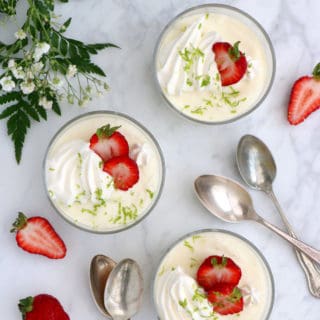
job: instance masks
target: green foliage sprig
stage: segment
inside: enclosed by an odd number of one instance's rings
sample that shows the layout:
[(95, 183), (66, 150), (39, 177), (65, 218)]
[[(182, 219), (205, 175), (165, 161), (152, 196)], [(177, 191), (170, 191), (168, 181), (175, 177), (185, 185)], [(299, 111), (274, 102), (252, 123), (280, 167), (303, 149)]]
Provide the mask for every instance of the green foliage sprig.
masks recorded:
[[(51, 110), (61, 116), (60, 101), (65, 99), (71, 104), (76, 103), (80, 106), (84, 105), (95, 94), (101, 95), (102, 91), (108, 89), (108, 84), (100, 79), (105, 76), (105, 72), (98, 66), (91, 61), (91, 56), (106, 48), (118, 46), (110, 43), (85, 44), (80, 41), (66, 37), (64, 33), (70, 25), (71, 18), (67, 19), (64, 23), (60, 23), (54, 12), (54, 0), (27, 0), (29, 7), (26, 15), (26, 19), (22, 26), (15, 34), (16, 40), (10, 44), (0, 43), (0, 65), (4, 71), (0, 75), (0, 105), (4, 105), (0, 115), (0, 119), (7, 119), (7, 132), (14, 144), (16, 161), (20, 162), (26, 135), (33, 121), (47, 120), (47, 111)], [(0, 12), (10, 15), (15, 15), (17, 0), (0, 0)], [(68, 0), (60, 0), (60, 2), (68, 2)]]

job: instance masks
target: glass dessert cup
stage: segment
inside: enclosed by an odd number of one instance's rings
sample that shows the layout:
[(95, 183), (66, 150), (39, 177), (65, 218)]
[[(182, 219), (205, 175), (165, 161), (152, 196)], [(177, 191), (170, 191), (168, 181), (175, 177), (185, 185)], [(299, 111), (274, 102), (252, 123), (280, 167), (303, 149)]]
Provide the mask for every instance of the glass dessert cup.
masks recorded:
[[(164, 159), (159, 145), (151, 133), (142, 125), (132, 118), (124, 114), (110, 111), (98, 111), (85, 114), (75, 118), (61, 127), (52, 139), (47, 149), (44, 161), (44, 181), (47, 195), (54, 209), (70, 224), (83, 230), (95, 233), (107, 234), (119, 232), (127, 229), (139, 223), (152, 211), (160, 197), (164, 182), (165, 172)], [(89, 145), (90, 138), (96, 131), (100, 127), (108, 123), (112, 126), (121, 126), (119, 130), (124, 130), (130, 150), (140, 145), (134, 143), (139, 142), (141, 147), (140, 152), (146, 146), (147, 154), (142, 156), (148, 159), (143, 165), (139, 166), (139, 171), (140, 175), (138, 183), (126, 191), (114, 189), (111, 198), (103, 198), (100, 194), (102, 192), (94, 192), (99, 194), (99, 203), (91, 206), (99, 209), (95, 210), (84, 209), (85, 205), (81, 206), (78, 200), (71, 204), (64, 203), (56, 197), (50, 187), (52, 179), (52, 175), (55, 171), (64, 172), (72, 171), (64, 167), (56, 169), (52, 163), (61, 148), (71, 142), (82, 140)], [(69, 176), (63, 176), (62, 195), (68, 193), (71, 188)], [(80, 166), (84, 161), (78, 152)], [(152, 185), (152, 189), (148, 189), (149, 177)], [(99, 166), (102, 172), (103, 161), (100, 161)], [(86, 167), (90, 169), (87, 180), (90, 180), (89, 174), (92, 175), (91, 168)], [(129, 202), (131, 207), (120, 204)], [(66, 154), (66, 161), (71, 157)], [(82, 193), (78, 184), (80, 197)], [(88, 205), (91, 205), (89, 197)]]
[[(247, 319), (264, 320), (269, 319), (274, 303), (274, 282), (271, 270), (267, 262), (261, 252), (249, 241), (245, 238), (235, 233), (226, 230), (216, 229), (205, 229), (192, 232), (185, 235), (172, 244), (161, 259), (156, 271), (153, 283), (153, 299), (159, 319), (166, 320), (163, 309), (169, 305), (172, 311), (176, 304), (178, 313), (183, 312), (180, 302), (173, 304), (171, 296), (177, 297), (178, 295), (183, 302), (185, 296), (180, 296), (182, 288), (182, 277), (174, 283), (170, 274), (175, 272), (179, 275), (181, 267), (185, 276), (189, 278), (196, 279), (196, 273), (201, 263), (210, 255), (223, 255), (232, 259), (241, 268), (242, 274), (238, 287), (247, 290), (247, 296), (244, 295), (245, 305), (243, 311), (237, 314), (223, 316), (216, 313), (212, 317), (217, 320), (230, 319)], [(189, 309), (201, 309), (198, 304), (196, 307), (192, 306)], [(171, 320), (175, 320), (174, 315), (170, 314)], [(203, 319), (197, 313), (197, 319)], [(186, 296), (188, 296), (188, 290), (186, 289)], [(194, 300), (194, 295), (189, 302)], [(171, 285), (167, 289), (168, 282)], [(203, 309), (208, 308), (206, 305)], [(202, 317), (207, 318), (211, 319), (211, 317)]]
[[(221, 124), (233, 122), (251, 113), (261, 105), (271, 89), (275, 74), (275, 56), (272, 44), (268, 35), (262, 27), (253, 17), (238, 9), (230, 6), (218, 4), (206, 4), (191, 8), (181, 13), (168, 23), (159, 37), (154, 53), (154, 72), (157, 88), (169, 106), (184, 118), (204, 124)], [(192, 42), (182, 48), (178, 42), (180, 37), (191, 28), (195, 18), (200, 15), (204, 17), (195, 29), (203, 29), (203, 42), (207, 41), (205, 36), (216, 32), (218, 37), (214, 36), (215, 42), (229, 42), (233, 44), (240, 40), (240, 51), (246, 43), (248, 44), (243, 50), (245, 54), (247, 48), (253, 62), (248, 61), (248, 66), (255, 64), (257, 68), (252, 68), (250, 77), (248, 72), (236, 85), (222, 87), (224, 93), (218, 104), (216, 98), (211, 99), (210, 95), (215, 96), (209, 89), (215, 85), (213, 74), (210, 82), (204, 82), (204, 74), (195, 77), (190, 73), (187, 78), (187, 72), (183, 73), (181, 64), (185, 63), (183, 69), (191, 66), (186, 64), (185, 59), (186, 53), (188, 58), (193, 54), (197, 54), (198, 47), (193, 46)], [(234, 30), (239, 26), (246, 29), (237, 30), (235, 37), (229, 27), (223, 28), (226, 18), (236, 22)], [(214, 60), (211, 55), (211, 44), (210, 50), (201, 52), (200, 58)], [(211, 30), (211, 24), (214, 26), (215, 20), (220, 20), (216, 24), (217, 30)], [(176, 45), (180, 53), (174, 56), (173, 51)], [(198, 87), (197, 91), (192, 91), (189, 86)], [(206, 22), (209, 15), (213, 22)], [(211, 23), (208, 27), (203, 27), (204, 23)], [(247, 30), (251, 35), (244, 36)], [(171, 71), (172, 60), (175, 64)], [(255, 73), (254, 79), (248, 79)], [(177, 60), (180, 55), (182, 62)], [(208, 95), (204, 93), (208, 88)], [(185, 51), (187, 46), (190, 51)], [(204, 65), (209, 63), (204, 60)], [(254, 55), (258, 52), (257, 56), (260, 60)]]

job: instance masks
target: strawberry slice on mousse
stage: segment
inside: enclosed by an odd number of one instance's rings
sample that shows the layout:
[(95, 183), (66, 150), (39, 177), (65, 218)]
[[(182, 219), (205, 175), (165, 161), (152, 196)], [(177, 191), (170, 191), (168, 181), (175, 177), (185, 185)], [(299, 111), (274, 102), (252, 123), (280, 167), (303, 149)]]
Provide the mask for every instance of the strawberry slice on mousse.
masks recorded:
[(213, 306), (213, 310), (221, 315), (225, 315), (238, 313), (242, 311), (244, 306), (244, 302), (243, 297), (241, 291), (238, 287), (234, 287), (231, 285), (221, 285), (215, 289), (217, 290), (212, 290), (208, 292), (207, 298)]
[(114, 157), (124, 156), (128, 156), (129, 152), (129, 147), (128, 143), (126, 139), (118, 130), (121, 126), (112, 127), (108, 124), (96, 130), (98, 131), (90, 138), (90, 147), (95, 153), (101, 157), (104, 162), (109, 160)]
[(114, 186), (118, 189), (125, 191), (127, 190), (137, 183), (139, 179), (139, 169), (137, 163), (133, 160), (127, 156), (121, 156), (119, 157), (115, 157), (109, 160), (104, 163), (103, 170), (112, 176), (114, 180)]
[(204, 261), (200, 266), (197, 273), (197, 283), (207, 291), (212, 290), (222, 285), (230, 285), (234, 287), (238, 285), (242, 274), (241, 270), (238, 265), (236, 265), (232, 259), (222, 256), (214, 256), (210, 256), (204, 260)]
[(244, 53), (239, 50), (239, 45), (240, 41), (237, 41), (233, 46), (229, 43), (225, 42), (217, 42), (213, 44), (212, 49), (215, 55), (215, 61), (220, 75), (221, 81), (222, 86), (228, 86), (234, 84), (238, 82), (242, 79), (246, 72), (248, 66), (246, 58)]

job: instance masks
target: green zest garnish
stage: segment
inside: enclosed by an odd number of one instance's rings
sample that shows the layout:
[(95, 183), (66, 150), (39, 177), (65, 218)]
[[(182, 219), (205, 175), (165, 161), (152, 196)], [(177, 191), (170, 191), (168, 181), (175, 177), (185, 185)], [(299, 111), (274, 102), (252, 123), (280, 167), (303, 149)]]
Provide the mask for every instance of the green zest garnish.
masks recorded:
[(191, 109), (191, 113), (196, 114), (203, 115), (204, 111), (208, 108), (200, 106), (196, 108), (195, 107), (192, 111)]
[(184, 69), (185, 72), (190, 72), (191, 69), (194, 63), (195, 62), (201, 58), (204, 58), (204, 53), (198, 48), (194, 48), (192, 45), (191, 49), (189, 49), (185, 48), (182, 52), (180, 49), (179, 54), (180, 56), (184, 61), (185, 62)]
[(202, 292), (201, 292), (200, 288), (197, 288), (194, 293), (193, 297), (192, 298), (193, 301), (203, 302), (206, 298), (206, 295)]
[(82, 156), (78, 151), (77, 155), (80, 167), (81, 167), (81, 166), (83, 162)]
[(161, 270), (158, 274), (158, 276), (162, 276), (165, 272), (165, 267), (163, 266)]
[(110, 124), (107, 124), (97, 129), (96, 133), (99, 138), (108, 137), (109, 137), (117, 130), (122, 126), (111, 127)]
[(136, 205), (132, 204), (130, 205), (132, 206), (123, 206), (121, 202), (118, 202), (118, 209), (117, 214), (113, 219), (112, 217), (109, 221), (115, 224), (126, 224), (129, 222), (136, 220), (138, 216), (138, 211)]
[(188, 86), (192, 86), (193, 84), (193, 82), (188, 78), (187, 77), (186, 83)]
[(55, 169), (50, 167), (49, 170), (50, 171), (55, 171)]
[(88, 213), (94, 216), (95, 216), (98, 214), (94, 211), (86, 208), (82, 208), (81, 211), (83, 213)]
[(206, 19), (210, 18), (209, 17), (209, 13), (206, 13), (205, 18)]
[(192, 237), (192, 241), (195, 242), (197, 240), (201, 238), (201, 236), (199, 235), (193, 235)]
[(183, 244), (184, 244), (184, 246), (188, 248), (192, 251), (194, 251), (194, 249), (192, 245), (186, 240), (185, 240)]
[(202, 26), (202, 24), (201, 22), (198, 26), (199, 31), (200, 30)]
[(205, 75), (201, 82), (201, 86), (200, 84), (201, 87), (208, 86), (210, 84), (211, 80), (210, 76), (209, 75)]
[(146, 189), (146, 191), (148, 194), (151, 200), (152, 198), (153, 200), (154, 195), (154, 191), (153, 193), (150, 189)]
[(190, 258), (191, 262), (190, 260), (190, 266), (189, 264), (190, 268), (194, 268), (195, 267), (199, 264), (198, 260), (192, 257)]
[(183, 308), (185, 309), (187, 306), (187, 299), (183, 299), (185, 300), (179, 300), (179, 305)]
[(314, 67), (313, 72), (313, 74), (312, 72), (314, 78), (320, 80), (320, 63), (319, 63)]

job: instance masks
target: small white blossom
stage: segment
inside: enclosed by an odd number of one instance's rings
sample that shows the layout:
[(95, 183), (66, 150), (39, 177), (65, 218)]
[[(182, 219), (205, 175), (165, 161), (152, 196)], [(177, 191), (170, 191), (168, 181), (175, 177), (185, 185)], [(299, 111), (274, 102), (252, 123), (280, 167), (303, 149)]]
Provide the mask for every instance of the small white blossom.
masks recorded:
[(25, 72), (24, 72), (22, 67), (21, 66), (17, 68), (12, 68), (12, 70), (11, 71), (16, 79), (24, 79), (26, 75)]
[(74, 65), (69, 65), (68, 68), (67, 73), (67, 77), (70, 78), (74, 77), (78, 71), (76, 66)]
[(14, 34), (17, 39), (22, 40), (26, 38), (27, 36), (25, 32), (23, 31), (25, 30), (20, 29), (16, 32), (14, 33), (16, 34)]
[(43, 69), (44, 65), (41, 61), (39, 62), (34, 63), (31, 67), (31, 72), (35, 74), (39, 73), (42, 69)]
[(52, 107), (53, 102), (51, 100), (47, 100), (47, 98), (45, 97), (41, 97), (39, 101), (39, 105), (43, 107), (45, 109), (51, 109)]
[(56, 76), (50, 81), (49, 81), (52, 87), (57, 90), (61, 88), (64, 84), (64, 81), (60, 78)]
[(10, 59), (8, 62), (8, 68), (11, 69), (16, 67), (16, 64), (14, 59)]
[(30, 70), (29, 69), (26, 73), (26, 76), (25, 77), (30, 80), (34, 79), (34, 75), (32, 71)]
[(30, 80), (32, 79), (28, 79), (28, 80), (21, 83), (20, 86), (21, 89), (24, 94), (29, 94), (33, 92), (35, 88), (35, 84)]
[(44, 54), (48, 53), (50, 49), (50, 45), (49, 44), (45, 42), (41, 42), (36, 45), (35, 50), (33, 56), (34, 60), (37, 62), (39, 61)]
[(11, 76), (6, 76), (8, 77), (2, 77), (4, 78), (0, 79), (0, 83), (2, 87), (2, 91), (3, 90), (7, 92), (11, 92), (15, 87), (15, 82), (13, 81)]

